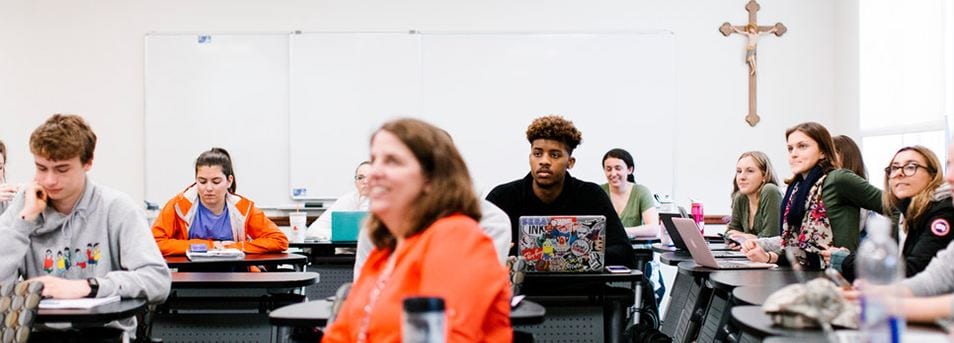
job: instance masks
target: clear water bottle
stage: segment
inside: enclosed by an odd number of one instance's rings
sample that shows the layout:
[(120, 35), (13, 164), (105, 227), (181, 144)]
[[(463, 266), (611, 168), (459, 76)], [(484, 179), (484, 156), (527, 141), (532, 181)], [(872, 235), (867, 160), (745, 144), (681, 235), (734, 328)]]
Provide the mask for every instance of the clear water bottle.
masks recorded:
[(900, 312), (899, 282), (904, 278), (903, 265), (899, 254), (898, 245), (891, 236), (891, 222), (884, 218), (879, 218), (868, 223), (868, 238), (863, 241), (856, 254), (857, 258), (856, 263), (857, 277), (864, 280), (865, 285), (861, 299), (861, 305), (862, 309), (860, 327), (865, 342), (880, 343), (890, 343), (901, 342), (905, 324), (904, 319)]
[(403, 300), (402, 342), (409, 343), (441, 343), (445, 342), (447, 333), (446, 330), (445, 306), (443, 298), (437, 297), (408, 297)]
[[(669, 195), (662, 195), (656, 194), (655, 198), (657, 202), (657, 213), (661, 214), (668, 214), (677, 215), (680, 213), (678, 207), (673, 202)], [(661, 220), (658, 224), (659, 230), (659, 236), (662, 244), (667, 245), (671, 245), (671, 239)]]

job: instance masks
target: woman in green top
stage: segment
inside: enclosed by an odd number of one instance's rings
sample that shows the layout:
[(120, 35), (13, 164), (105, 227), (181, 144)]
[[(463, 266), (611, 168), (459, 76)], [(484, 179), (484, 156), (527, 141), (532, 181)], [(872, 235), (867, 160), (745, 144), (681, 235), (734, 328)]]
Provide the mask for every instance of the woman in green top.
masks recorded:
[(760, 237), (770, 237), (779, 235), (780, 231), (779, 215), (781, 196), (773, 167), (766, 154), (759, 151), (750, 151), (742, 154), (738, 159), (733, 186), (732, 218), (727, 227), (726, 235), (734, 238), (739, 241), (743, 241)]
[(632, 157), (626, 150), (616, 148), (609, 151), (603, 156), (603, 168), (608, 182), (600, 186), (610, 198), (621, 220), (626, 232), (629, 237), (656, 237), (658, 233), (658, 225), (659, 219), (652, 193), (647, 187), (634, 183), (634, 161)]
[(882, 212), (881, 191), (849, 170), (841, 169), (830, 134), (823, 125), (812, 122), (795, 125), (786, 131), (787, 148), (789, 153), (789, 163), (794, 176), (786, 181), (789, 185), (781, 203), (781, 237), (762, 238), (743, 242), (743, 250), (751, 261), (775, 263), (780, 257), (786, 255), (783, 251), (786, 247), (797, 247), (791, 250), (798, 263), (808, 268), (815, 269), (827, 267), (831, 251), (838, 247), (854, 251), (859, 243), (859, 233), (860, 207), (878, 212)]

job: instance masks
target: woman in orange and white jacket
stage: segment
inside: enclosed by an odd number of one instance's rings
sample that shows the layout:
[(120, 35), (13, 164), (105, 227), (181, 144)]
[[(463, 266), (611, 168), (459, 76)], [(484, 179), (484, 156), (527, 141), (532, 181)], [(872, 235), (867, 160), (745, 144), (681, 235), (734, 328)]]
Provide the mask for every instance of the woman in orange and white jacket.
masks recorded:
[(191, 185), (166, 203), (152, 227), (153, 235), (161, 252), (165, 256), (185, 254), (192, 244), (206, 244), (209, 249), (220, 248), (234, 248), (243, 250), (247, 253), (258, 253), (281, 252), (288, 248), (288, 239), (278, 228), (276, 224), (266, 217), (263, 211), (255, 207), (252, 201), (235, 193), (236, 183), (230, 156), (227, 151), (221, 148), (213, 148), (200, 154), (195, 163), (195, 183)]

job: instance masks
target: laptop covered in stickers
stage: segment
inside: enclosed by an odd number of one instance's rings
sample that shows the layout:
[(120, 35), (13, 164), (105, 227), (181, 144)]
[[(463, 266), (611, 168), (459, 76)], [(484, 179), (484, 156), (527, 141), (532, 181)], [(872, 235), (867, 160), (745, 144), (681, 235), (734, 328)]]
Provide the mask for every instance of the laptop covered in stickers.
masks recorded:
[(565, 215), (561, 216), (521, 216), (518, 222), (519, 226), (518, 237), (518, 254), (525, 260), (524, 267), (525, 272), (591, 273), (597, 273), (602, 272), (604, 265), (606, 230), (606, 218), (602, 216), (585, 215), (581, 216)]

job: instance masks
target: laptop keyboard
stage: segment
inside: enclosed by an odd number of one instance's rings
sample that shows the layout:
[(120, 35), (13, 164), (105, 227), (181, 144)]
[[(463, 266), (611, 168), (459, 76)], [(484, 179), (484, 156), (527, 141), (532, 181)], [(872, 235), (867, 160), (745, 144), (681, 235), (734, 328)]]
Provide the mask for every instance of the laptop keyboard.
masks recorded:
[(719, 262), (718, 264), (721, 269), (743, 269), (747, 268), (748, 264), (749, 263), (741, 262)]
[(712, 251), (713, 256), (718, 258), (721, 257), (745, 257), (745, 254), (738, 251)]

